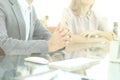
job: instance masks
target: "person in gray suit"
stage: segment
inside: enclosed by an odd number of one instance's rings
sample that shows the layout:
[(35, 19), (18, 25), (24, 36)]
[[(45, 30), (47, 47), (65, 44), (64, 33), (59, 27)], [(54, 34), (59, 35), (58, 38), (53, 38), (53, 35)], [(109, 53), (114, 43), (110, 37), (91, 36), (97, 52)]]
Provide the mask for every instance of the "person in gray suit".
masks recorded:
[(37, 18), (35, 13), (34, 8), (31, 4), (33, 0), (0, 0), (0, 47), (2, 48), (6, 55), (17, 54), (24, 55), (34, 53), (48, 53), (48, 51), (54, 51), (59, 49), (63, 47), (68, 43), (70, 39), (68, 37), (69, 30), (66, 29), (61, 27), (57, 29), (56, 30), (52, 36), (51, 38), (51, 33), (43, 26)]

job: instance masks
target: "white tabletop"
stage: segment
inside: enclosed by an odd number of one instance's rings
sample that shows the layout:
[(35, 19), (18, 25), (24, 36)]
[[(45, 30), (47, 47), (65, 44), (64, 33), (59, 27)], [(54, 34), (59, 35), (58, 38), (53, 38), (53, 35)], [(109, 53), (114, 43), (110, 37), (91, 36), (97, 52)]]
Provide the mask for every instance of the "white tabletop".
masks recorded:
[(90, 67), (99, 63), (101, 61), (97, 59), (83, 58), (77, 58), (75, 59), (71, 59), (65, 60), (54, 62), (49, 63), (49, 67), (51, 68), (64, 70), (67, 71), (72, 71), (79, 70), (86, 69)]

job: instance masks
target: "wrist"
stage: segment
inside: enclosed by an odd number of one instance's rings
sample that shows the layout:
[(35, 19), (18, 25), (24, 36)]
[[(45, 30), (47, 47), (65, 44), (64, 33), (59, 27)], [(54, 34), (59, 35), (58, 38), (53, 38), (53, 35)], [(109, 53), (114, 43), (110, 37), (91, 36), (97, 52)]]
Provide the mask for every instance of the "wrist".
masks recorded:
[(54, 52), (60, 50), (58, 49), (64, 48), (59, 46), (59, 44), (58, 46), (56, 42), (52, 41), (48, 41), (48, 51), (50, 52)]

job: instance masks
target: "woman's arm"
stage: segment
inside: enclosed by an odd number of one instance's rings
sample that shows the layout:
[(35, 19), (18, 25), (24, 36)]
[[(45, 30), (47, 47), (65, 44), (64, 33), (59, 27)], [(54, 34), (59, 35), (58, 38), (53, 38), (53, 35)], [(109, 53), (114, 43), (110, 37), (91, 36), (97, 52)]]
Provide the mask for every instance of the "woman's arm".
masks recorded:
[(67, 46), (66, 47), (66, 51), (74, 51), (78, 50), (85, 49), (93, 47), (101, 47), (101, 43), (102, 45), (106, 44), (109, 44), (109, 40), (106, 39), (102, 37), (92, 37), (90, 38), (81, 36), (81, 35), (72, 34), (72, 36), (71, 34), (72, 39), (71, 43)]
[(80, 36), (85, 37), (91, 38), (92, 37), (101, 37), (106, 39), (110, 41), (116, 38), (116, 35), (112, 32), (108, 32), (97, 30), (91, 30), (93, 31), (89, 31), (81, 33)]

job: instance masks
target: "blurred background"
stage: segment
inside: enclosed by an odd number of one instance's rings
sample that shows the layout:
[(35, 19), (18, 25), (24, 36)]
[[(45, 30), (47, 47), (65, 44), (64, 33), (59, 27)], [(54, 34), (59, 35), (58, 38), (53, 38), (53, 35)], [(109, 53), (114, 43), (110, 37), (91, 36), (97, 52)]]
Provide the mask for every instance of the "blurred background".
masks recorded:
[[(64, 8), (69, 6), (69, 2), (72, 0), (34, 0), (33, 4), (37, 13), (38, 18), (45, 24), (49, 26), (56, 26), (60, 20), (61, 15), (62, 11)], [(93, 9), (101, 15), (107, 18), (108, 18), (109, 22), (109, 24), (112, 30), (113, 22), (120, 22), (120, 9), (119, 11), (120, 4), (120, 0), (96, 0), (94, 5), (93, 8)]]

